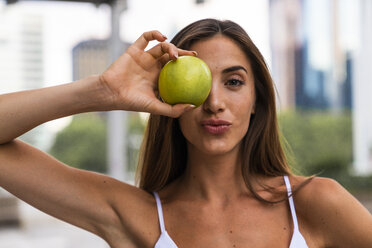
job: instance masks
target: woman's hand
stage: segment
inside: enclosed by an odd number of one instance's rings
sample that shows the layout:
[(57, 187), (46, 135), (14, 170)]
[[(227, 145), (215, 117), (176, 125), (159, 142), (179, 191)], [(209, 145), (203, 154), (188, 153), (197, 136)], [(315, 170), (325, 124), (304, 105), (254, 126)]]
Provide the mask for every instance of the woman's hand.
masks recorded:
[[(157, 97), (157, 80), (162, 66), (171, 59), (175, 60), (180, 55), (196, 55), (192, 52), (179, 49), (170, 43), (164, 42), (165, 38), (158, 30), (145, 33), (120, 57), (102, 74), (88, 77), (71, 83), (44, 88), (0, 95), (0, 131), (0, 144), (6, 143), (18, 137), (24, 133), (45, 122), (63, 117), (86, 112), (99, 111), (119, 110), (140, 111), (173, 117), (177, 117), (192, 107), (188, 104), (171, 105), (161, 102)], [(151, 40), (158, 40), (159, 44), (147, 51), (143, 51)]]
[[(145, 32), (145, 33), (129, 47), (127, 51), (120, 57), (104, 72), (100, 76), (100, 82), (107, 87), (112, 105), (111, 109), (146, 112), (173, 117), (177, 117), (189, 109), (194, 107), (189, 104), (180, 104), (172, 106), (161, 101), (157, 98), (158, 88), (158, 76), (163, 65), (170, 60), (175, 60), (182, 55), (196, 55), (195, 52), (179, 49), (172, 44), (165, 42), (166, 37), (158, 31)], [(144, 50), (152, 39), (161, 42), (154, 47), (146, 51)]]

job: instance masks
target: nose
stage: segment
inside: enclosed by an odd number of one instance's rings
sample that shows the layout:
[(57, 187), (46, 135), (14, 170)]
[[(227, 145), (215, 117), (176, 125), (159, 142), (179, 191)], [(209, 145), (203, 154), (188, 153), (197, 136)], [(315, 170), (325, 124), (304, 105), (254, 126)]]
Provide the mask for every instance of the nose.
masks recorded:
[(209, 113), (215, 114), (224, 111), (226, 106), (225, 105), (223, 90), (218, 82), (214, 81), (213, 80), (210, 93), (206, 100), (203, 104), (203, 110)]

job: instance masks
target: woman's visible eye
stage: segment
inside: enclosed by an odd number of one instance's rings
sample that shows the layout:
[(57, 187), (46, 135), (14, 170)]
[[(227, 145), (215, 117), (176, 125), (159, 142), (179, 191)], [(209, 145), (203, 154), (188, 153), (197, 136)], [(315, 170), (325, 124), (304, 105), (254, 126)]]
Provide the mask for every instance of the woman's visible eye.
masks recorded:
[(245, 84), (245, 82), (241, 80), (237, 79), (230, 79), (224, 84), (226, 85), (236, 87), (240, 86)]

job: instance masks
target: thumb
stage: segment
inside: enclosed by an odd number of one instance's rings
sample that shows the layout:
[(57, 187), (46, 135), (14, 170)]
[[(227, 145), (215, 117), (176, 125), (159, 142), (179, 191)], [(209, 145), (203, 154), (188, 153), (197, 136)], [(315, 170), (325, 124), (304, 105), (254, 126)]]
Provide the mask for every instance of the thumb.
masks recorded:
[(184, 113), (190, 110), (195, 108), (195, 106), (194, 105), (186, 104), (179, 104), (173, 105), (173, 106), (163, 102), (157, 106), (157, 110), (158, 114), (168, 116), (173, 118), (177, 118), (183, 114)]
[(196, 108), (196, 106), (195, 105), (185, 104), (175, 104), (177, 105), (173, 105), (171, 111), (172, 116), (170, 117), (176, 118), (180, 116), (184, 113), (191, 110)]

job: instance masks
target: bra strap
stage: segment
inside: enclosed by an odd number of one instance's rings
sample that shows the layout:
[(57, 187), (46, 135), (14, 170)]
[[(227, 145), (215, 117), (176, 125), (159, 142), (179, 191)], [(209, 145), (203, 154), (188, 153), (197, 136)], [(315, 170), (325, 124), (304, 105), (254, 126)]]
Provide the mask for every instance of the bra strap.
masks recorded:
[(157, 192), (153, 192), (154, 195), (156, 200), (157, 206), (158, 215), (160, 226), (161, 231), (162, 233), (165, 232), (165, 228), (163, 214), (162, 206), (160, 198)]
[(286, 176), (285, 174), (284, 179), (286, 185), (288, 196), (288, 197), (290, 208), (291, 213), (293, 221), (294, 229), (294, 230), (298, 230), (298, 223), (296, 214), (295, 207), (293, 199), (291, 187), (289, 179), (287, 175)]

